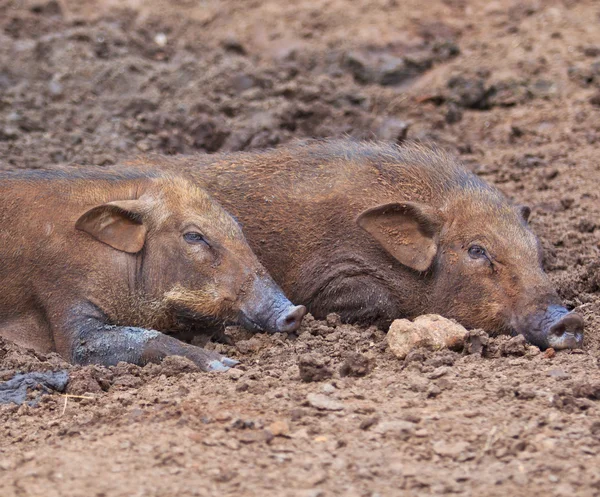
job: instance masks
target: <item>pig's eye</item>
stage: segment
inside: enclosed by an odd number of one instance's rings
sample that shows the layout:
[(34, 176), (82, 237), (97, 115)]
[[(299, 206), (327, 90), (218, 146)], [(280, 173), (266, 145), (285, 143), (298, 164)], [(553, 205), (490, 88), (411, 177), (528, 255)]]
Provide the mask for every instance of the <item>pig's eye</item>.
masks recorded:
[(469, 256), (473, 259), (477, 259), (488, 258), (486, 251), (484, 248), (478, 245), (471, 245), (473, 246), (469, 247), (468, 252)]
[(204, 244), (208, 246), (210, 246), (207, 241), (202, 234), (201, 234), (197, 232), (188, 232), (183, 235), (184, 240), (188, 243), (191, 244)]

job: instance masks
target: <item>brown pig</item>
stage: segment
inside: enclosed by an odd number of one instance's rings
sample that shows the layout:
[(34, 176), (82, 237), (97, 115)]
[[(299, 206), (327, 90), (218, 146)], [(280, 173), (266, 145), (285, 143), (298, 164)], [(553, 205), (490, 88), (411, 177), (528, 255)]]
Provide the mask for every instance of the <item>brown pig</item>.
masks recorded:
[(292, 331), (298, 328), (305, 312), (305, 307), (292, 305), (258, 261), (246, 242), (238, 224), (200, 188), (181, 178), (139, 173), (111, 174), (102, 173), (66, 174), (59, 172), (24, 172), (0, 174), (0, 335), (43, 352), (55, 350), (73, 363), (110, 365), (125, 361), (141, 365), (171, 355), (186, 356), (204, 370), (225, 370), (237, 362), (213, 352), (187, 344), (157, 331), (200, 331), (216, 322), (239, 320), (252, 329), (275, 331)]
[(260, 153), (244, 153), (176, 158), (150, 157), (150, 163), (168, 169), (184, 171), (225, 205), (241, 222), (250, 245), (271, 274), (293, 300), (304, 304), (320, 319), (330, 312), (339, 313), (344, 321), (387, 325), (395, 318), (434, 313), (453, 318), (465, 326), (500, 333), (522, 334), (532, 343), (541, 347), (573, 348), (582, 346), (584, 324), (582, 318), (564, 308), (542, 268), (540, 243), (528, 226), (529, 208), (513, 204), (497, 190), (463, 168), (457, 161), (443, 152), (416, 145), (397, 146), (389, 144), (359, 143), (349, 140), (311, 141)]

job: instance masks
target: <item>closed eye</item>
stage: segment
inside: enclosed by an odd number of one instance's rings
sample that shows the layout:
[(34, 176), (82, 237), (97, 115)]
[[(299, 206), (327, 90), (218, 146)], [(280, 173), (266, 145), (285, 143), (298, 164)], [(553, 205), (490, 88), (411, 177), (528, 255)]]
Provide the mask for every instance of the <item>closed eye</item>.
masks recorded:
[(195, 245), (200, 244), (204, 244), (210, 247), (210, 245), (206, 239), (201, 233), (197, 232), (188, 232), (183, 235), (184, 239), (187, 243)]

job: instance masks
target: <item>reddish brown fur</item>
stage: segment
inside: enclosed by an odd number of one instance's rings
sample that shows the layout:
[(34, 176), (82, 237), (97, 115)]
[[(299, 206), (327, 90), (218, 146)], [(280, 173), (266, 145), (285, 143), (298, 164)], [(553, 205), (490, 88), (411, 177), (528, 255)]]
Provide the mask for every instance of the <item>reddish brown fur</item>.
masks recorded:
[[(395, 318), (435, 312), (458, 319), (465, 325), (500, 332), (520, 330), (531, 317), (549, 305), (558, 304), (558, 299), (541, 267), (539, 243), (528, 227), (519, 207), (512, 204), (498, 191), (463, 169), (454, 159), (443, 152), (416, 145), (398, 147), (393, 145), (336, 140), (301, 144), (264, 152), (172, 158), (158, 156), (142, 158), (134, 163), (142, 168), (149, 164), (171, 170), (184, 171), (223, 203), (240, 221), (250, 245), (274, 278), (292, 298), (309, 306), (309, 310), (319, 318), (334, 310), (350, 321), (376, 322), (385, 325)], [(436, 227), (433, 237), (435, 258), (426, 272), (415, 271), (398, 262), (356, 223), (362, 213), (381, 205), (413, 202)], [(468, 247), (476, 243), (484, 245), (493, 261), (493, 265), (474, 262), (466, 256)], [(396, 246), (414, 243), (393, 230), (387, 234), (397, 237)]]
[[(197, 319), (214, 321), (235, 320), (241, 308), (263, 303), (251, 290), (255, 280), (261, 280), (288, 304), (248, 246), (237, 223), (201, 189), (181, 178), (151, 175), (62, 174), (54, 172), (5, 174), (0, 177), (0, 230), (3, 236), (0, 251), (0, 334), (16, 342), (43, 351), (56, 350), (66, 358), (76, 360), (78, 343), (88, 342), (90, 329), (81, 340), (82, 321), (87, 317), (107, 325), (174, 331), (179, 325), (182, 311), (189, 318), (185, 326), (193, 326)], [(76, 227), (76, 223), (94, 208), (115, 201), (136, 206), (136, 214), (147, 233), (143, 249), (136, 253), (128, 253), (114, 248)], [(142, 362), (171, 352), (196, 358), (194, 348), (173, 342), (163, 343), (149, 334), (149, 341), (155, 344), (152, 353), (140, 351), (134, 362)], [(182, 235), (190, 225), (212, 243), (210, 248), (186, 244)], [(135, 330), (124, 347), (136, 347), (142, 334)], [(110, 343), (99, 343), (98, 347), (111, 347)], [(206, 368), (204, 356), (197, 361)]]

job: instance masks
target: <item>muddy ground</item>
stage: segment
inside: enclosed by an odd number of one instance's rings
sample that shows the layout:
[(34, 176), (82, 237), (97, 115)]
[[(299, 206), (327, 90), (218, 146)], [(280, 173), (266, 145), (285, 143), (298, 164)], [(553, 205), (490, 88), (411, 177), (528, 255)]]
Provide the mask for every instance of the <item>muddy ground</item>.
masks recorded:
[[(485, 357), (451, 352), (415, 352), (402, 362), (388, 352), (383, 331), (340, 325), (333, 315), (325, 322), (307, 321), (298, 336), (252, 335), (236, 328), (227, 329), (232, 343), (208, 345), (242, 361), (239, 368), (224, 374), (203, 374), (181, 359), (168, 359), (163, 365), (71, 368), (70, 396), (48, 395), (37, 406), (0, 406), (0, 496), (248, 496), (535, 495), (600, 495), (600, 160), (600, 4), (594, 1), (374, 0), (263, 0), (124, 0), (0, 0), (0, 168), (42, 168), (59, 163), (110, 165), (137, 153), (155, 151), (169, 154), (244, 150), (283, 144), (297, 138), (349, 135), (359, 138), (432, 141), (461, 156), (467, 166), (533, 210), (531, 224), (544, 243), (546, 268), (564, 300), (586, 318), (585, 350), (548, 355), (505, 338), (493, 339)], [(0, 377), (6, 380), (16, 371), (70, 368), (56, 356), (40, 356), (0, 341)]]

